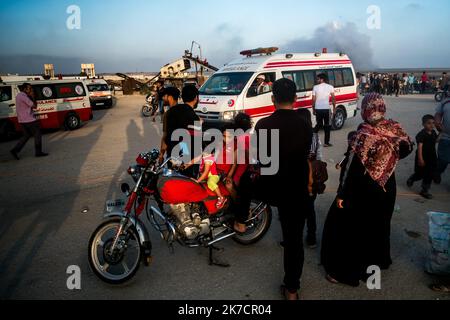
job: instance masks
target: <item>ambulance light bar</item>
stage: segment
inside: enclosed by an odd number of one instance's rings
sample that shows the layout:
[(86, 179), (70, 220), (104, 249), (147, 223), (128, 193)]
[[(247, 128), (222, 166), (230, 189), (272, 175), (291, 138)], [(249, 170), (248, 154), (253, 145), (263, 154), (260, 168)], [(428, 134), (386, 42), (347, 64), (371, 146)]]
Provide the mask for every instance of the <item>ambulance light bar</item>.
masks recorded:
[(250, 57), (254, 55), (264, 55), (262, 54), (270, 55), (275, 52), (279, 50), (278, 49), (277, 47), (270, 47), (268, 48), (260, 48), (248, 50), (243, 50), (245, 51), (240, 52), (240, 54), (245, 56)]

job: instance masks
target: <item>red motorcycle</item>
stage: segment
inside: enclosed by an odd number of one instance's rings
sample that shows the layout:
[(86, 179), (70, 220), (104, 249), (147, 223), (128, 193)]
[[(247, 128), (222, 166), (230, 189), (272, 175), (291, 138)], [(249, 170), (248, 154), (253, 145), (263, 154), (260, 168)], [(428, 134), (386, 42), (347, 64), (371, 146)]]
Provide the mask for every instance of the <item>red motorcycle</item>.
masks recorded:
[[(152, 246), (147, 229), (140, 218), (145, 211), (148, 220), (153, 227), (170, 246), (177, 242), (186, 247), (204, 247), (209, 249), (209, 261), (210, 265), (229, 266), (214, 259), (212, 250), (218, 250), (214, 245), (223, 240), (230, 238), (243, 245), (248, 245), (258, 242), (265, 234), (271, 225), (272, 215), (270, 206), (262, 202), (253, 201), (248, 216), (246, 234), (238, 234), (233, 231), (234, 214), (227, 207), (216, 209), (217, 196), (205, 186), (179, 173), (176, 166), (182, 164), (176, 158), (170, 158), (158, 165), (159, 151), (154, 150), (147, 153), (140, 154), (136, 160), (137, 164), (129, 168), (128, 172), (132, 177), (136, 184), (132, 191), (128, 184), (123, 184), (121, 188), (128, 201), (107, 201), (106, 221), (99, 226), (92, 235), (89, 242), (89, 262), (92, 269), (99, 278), (107, 283), (118, 284), (128, 281), (136, 274), (142, 261), (146, 267), (150, 265), (152, 258)], [(225, 197), (230, 198), (230, 194), (223, 184), (220, 184), (221, 192)], [(173, 166), (168, 168), (169, 161)]]

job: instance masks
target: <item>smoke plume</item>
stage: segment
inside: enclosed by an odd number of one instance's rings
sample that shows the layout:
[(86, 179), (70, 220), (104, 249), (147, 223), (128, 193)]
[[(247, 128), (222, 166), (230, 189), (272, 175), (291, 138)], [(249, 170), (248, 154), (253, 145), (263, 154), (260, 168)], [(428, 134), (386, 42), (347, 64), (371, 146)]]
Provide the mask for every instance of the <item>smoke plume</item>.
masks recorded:
[(328, 48), (328, 52), (343, 52), (348, 54), (357, 69), (371, 69), (375, 67), (373, 60), (373, 53), (370, 41), (370, 37), (358, 31), (356, 25), (353, 23), (347, 23), (343, 25), (336, 23), (329, 23), (324, 26), (317, 28), (314, 32), (312, 38), (302, 38), (291, 40), (282, 47), (282, 52), (321, 52), (322, 48)]

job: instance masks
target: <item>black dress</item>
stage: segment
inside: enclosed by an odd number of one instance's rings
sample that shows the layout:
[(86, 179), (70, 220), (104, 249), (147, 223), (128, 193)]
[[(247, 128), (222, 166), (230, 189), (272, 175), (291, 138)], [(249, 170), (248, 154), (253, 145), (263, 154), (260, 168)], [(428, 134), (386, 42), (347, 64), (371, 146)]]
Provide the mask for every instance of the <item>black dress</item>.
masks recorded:
[[(352, 286), (358, 286), (361, 279), (365, 281), (368, 277), (367, 270), (369, 266), (377, 265), (382, 269), (388, 269), (392, 263), (390, 252), (390, 243), (391, 221), (396, 199), (396, 179), (394, 173), (389, 179), (384, 189), (374, 181), (366, 171), (357, 155), (348, 161), (349, 166), (347, 171), (343, 173), (341, 184), (337, 197), (344, 200), (344, 209), (339, 209), (335, 201), (330, 208), (323, 233), (321, 257), (322, 263), (328, 275), (340, 282)], [(407, 143), (400, 148), (401, 159), (405, 157), (411, 152), (411, 147)]]

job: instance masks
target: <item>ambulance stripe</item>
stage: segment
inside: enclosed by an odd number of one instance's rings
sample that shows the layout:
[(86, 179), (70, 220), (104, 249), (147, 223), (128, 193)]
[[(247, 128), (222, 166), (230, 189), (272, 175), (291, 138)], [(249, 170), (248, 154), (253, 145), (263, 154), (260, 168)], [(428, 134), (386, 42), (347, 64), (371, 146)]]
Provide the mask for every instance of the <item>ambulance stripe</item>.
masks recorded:
[[(276, 110), (274, 105), (269, 105), (271, 106), (266, 106), (249, 109), (244, 110), (246, 114), (252, 117), (259, 117), (269, 115), (273, 113)], [(351, 94), (345, 94), (336, 96), (336, 103), (340, 103), (355, 102), (357, 101), (357, 96), (356, 92)], [(303, 108), (312, 108), (312, 99), (307, 100), (301, 100), (297, 101), (294, 105), (294, 109)]]
[(321, 62), (313, 63), (299, 63), (279, 64), (267, 65), (263, 68), (267, 69), (272, 68), (296, 67), (303, 66), (321, 66), (340, 65), (351, 65), (351, 61), (347, 62), (341, 61), (342, 62), (330, 63), (319, 63)]

